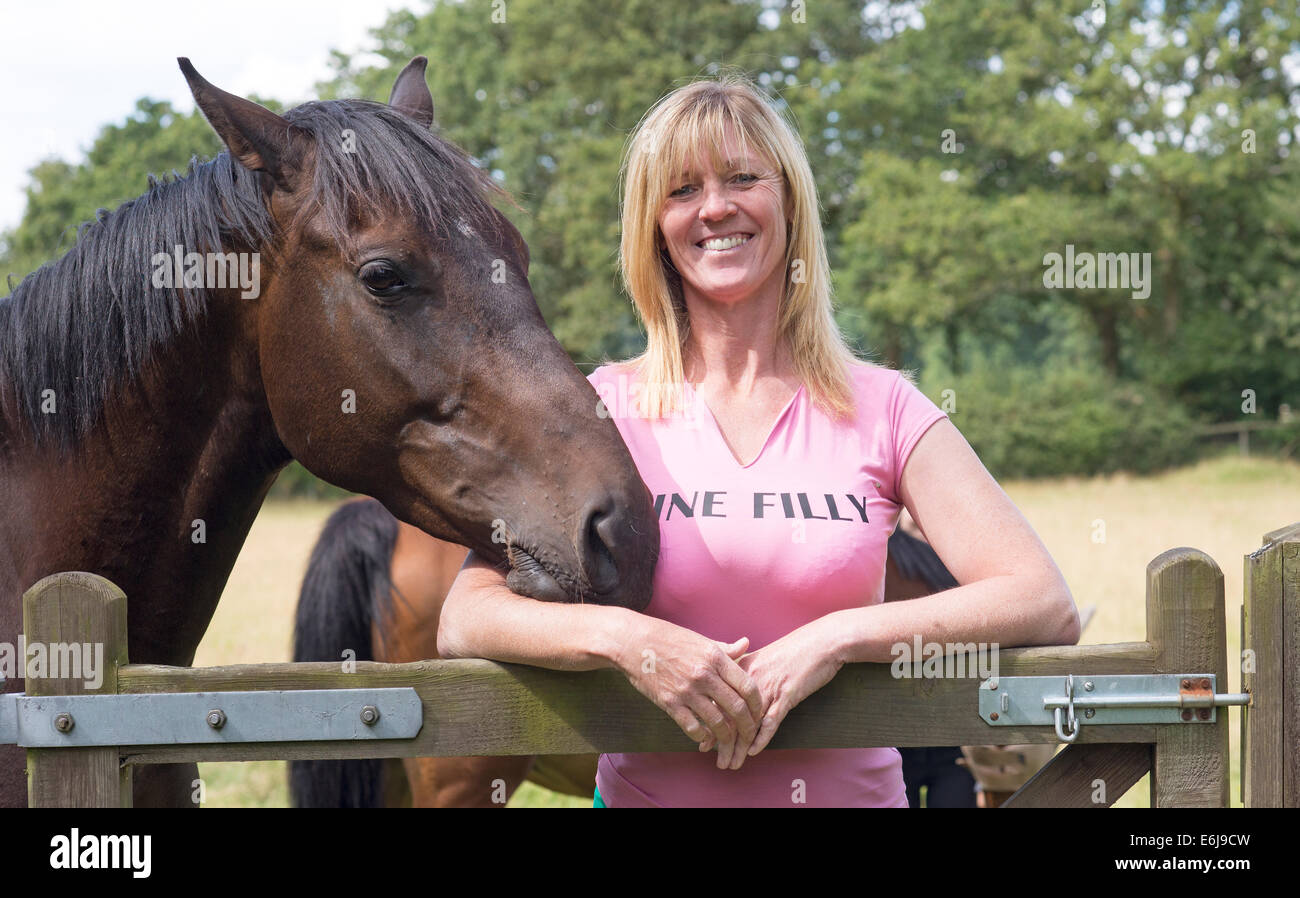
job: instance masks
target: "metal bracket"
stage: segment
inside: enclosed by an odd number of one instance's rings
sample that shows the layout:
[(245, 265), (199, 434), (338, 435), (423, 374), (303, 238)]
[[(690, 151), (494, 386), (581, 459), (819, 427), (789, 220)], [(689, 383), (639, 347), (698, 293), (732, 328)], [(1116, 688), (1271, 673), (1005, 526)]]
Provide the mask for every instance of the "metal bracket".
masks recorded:
[(992, 726), (1053, 726), (1061, 742), (1072, 743), (1078, 738), (1081, 726), (1139, 724), (1215, 723), (1217, 707), (1249, 704), (1250, 694), (1215, 694), (1216, 678), (1214, 674), (1165, 674), (1161, 675), (1125, 675), (1022, 677), (991, 678), (980, 683), (979, 714)]
[(314, 741), (319, 740), (381, 740), (414, 738), (423, 726), (423, 706), (414, 687), (397, 688), (252, 691), (191, 693), (87, 695), (34, 697), (19, 693), (0, 695), (0, 742), (31, 748)]

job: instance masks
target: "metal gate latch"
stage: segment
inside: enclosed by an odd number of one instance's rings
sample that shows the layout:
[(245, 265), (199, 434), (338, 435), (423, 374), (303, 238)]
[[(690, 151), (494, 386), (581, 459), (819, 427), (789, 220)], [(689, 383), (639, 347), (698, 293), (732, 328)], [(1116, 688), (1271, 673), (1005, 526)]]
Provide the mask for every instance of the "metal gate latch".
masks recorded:
[(1179, 723), (1215, 723), (1217, 707), (1250, 704), (1250, 694), (1219, 694), (1215, 693), (1216, 677), (1212, 674), (1161, 674), (1157, 675), (1035, 676), (991, 678), (981, 683), (979, 693), (979, 714), (989, 724), (995, 726), (1054, 726), (1057, 737), (1063, 742), (1072, 743), (1078, 738), (1082, 725), (1158, 724)]

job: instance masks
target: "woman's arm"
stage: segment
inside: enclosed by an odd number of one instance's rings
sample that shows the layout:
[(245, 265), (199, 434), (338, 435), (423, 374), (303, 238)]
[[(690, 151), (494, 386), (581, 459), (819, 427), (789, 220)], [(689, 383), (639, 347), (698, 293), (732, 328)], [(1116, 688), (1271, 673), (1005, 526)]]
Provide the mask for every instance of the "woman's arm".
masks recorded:
[(748, 649), (746, 638), (728, 646), (663, 620), (618, 607), (543, 602), (510, 592), (501, 573), (471, 552), (446, 597), (439, 622), (438, 650), (443, 659), (478, 657), (563, 670), (587, 670), (611, 666), (623, 672), (635, 687), (671, 716), (693, 741), (719, 745), (719, 767), (732, 764), (738, 739), (747, 747), (756, 735), (763, 710), (758, 688), (735, 661)]
[(481, 658), (566, 670), (589, 670), (617, 666), (634, 612), (612, 606), (551, 604), (517, 595), (505, 586), (505, 577), (494, 567), (470, 551), (442, 606), (437, 641), (439, 655), (444, 659)]
[(1061, 573), (1032, 527), (989, 473), (956, 427), (945, 418), (932, 425), (913, 449), (900, 478), (900, 498), (946, 567), (962, 586), (927, 597), (828, 614), (828, 631), (838, 632), (836, 657), (845, 662), (895, 660), (894, 646), (920, 636), (924, 643), (997, 643), (1002, 646), (1075, 644), (1081, 630), (1075, 603)]
[(741, 660), (741, 666), (753, 676), (769, 703), (753, 745), (739, 749), (752, 756), (765, 748), (790, 709), (828, 682), (846, 662), (893, 662), (897, 645), (911, 647), (916, 636), (924, 643), (996, 643), (1001, 647), (1076, 643), (1081, 629), (1073, 598), (1057, 566), (1027, 521), (988, 472), (955, 426), (945, 418), (931, 426), (913, 449), (900, 478), (900, 498), (945, 565), (962, 586), (926, 597), (837, 611), (813, 621)]

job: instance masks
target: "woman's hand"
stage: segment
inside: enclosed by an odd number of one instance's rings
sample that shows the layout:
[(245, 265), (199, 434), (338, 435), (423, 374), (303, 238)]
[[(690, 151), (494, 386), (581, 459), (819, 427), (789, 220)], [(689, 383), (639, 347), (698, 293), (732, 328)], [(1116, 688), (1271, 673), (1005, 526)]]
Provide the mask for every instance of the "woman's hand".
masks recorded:
[(789, 711), (832, 679), (844, 664), (836, 657), (821, 621), (814, 621), (740, 659), (739, 666), (753, 678), (763, 696), (763, 712), (758, 733), (751, 744), (742, 744), (738, 751), (753, 757), (766, 747)]
[(736, 661), (748, 648), (747, 637), (727, 645), (661, 619), (639, 615), (637, 629), (624, 643), (616, 664), (637, 689), (669, 715), (691, 739), (702, 744), (702, 751), (717, 744), (719, 769), (738, 768), (745, 758), (745, 749), (757, 737), (764, 704), (758, 686)]

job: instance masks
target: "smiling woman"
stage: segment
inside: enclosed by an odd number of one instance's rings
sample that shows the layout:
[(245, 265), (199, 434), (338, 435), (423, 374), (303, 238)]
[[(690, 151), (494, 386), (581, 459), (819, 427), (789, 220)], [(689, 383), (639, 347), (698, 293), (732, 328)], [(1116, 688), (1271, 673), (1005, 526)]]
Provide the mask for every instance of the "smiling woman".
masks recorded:
[[(589, 378), (603, 396), (631, 378), (643, 398), (635, 414), (611, 414), (657, 504), (661, 542), (650, 605), (644, 610), (548, 605), (510, 594), (498, 573), (471, 554), (443, 605), (437, 645), (444, 658), (478, 656), (570, 670), (613, 666), (677, 722), (701, 752), (601, 755), (595, 806), (908, 806), (897, 749), (764, 751), (788, 712), (851, 661), (889, 662), (897, 644), (971, 642), (1017, 645), (1072, 643), (1079, 626), (1071, 595), (1042, 544), (943, 413), (900, 372), (857, 360), (837, 330), (814, 181), (799, 137), (750, 82), (730, 75), (677, 89), (649, 111), (630, 140), (625, 171), (621, 260), (625, 283), (647, 330), (647, 351), (632, 360), (599, 368)], [(961, 586), (928, 598), (882, 605), (887, 542), (905, 506)]]

